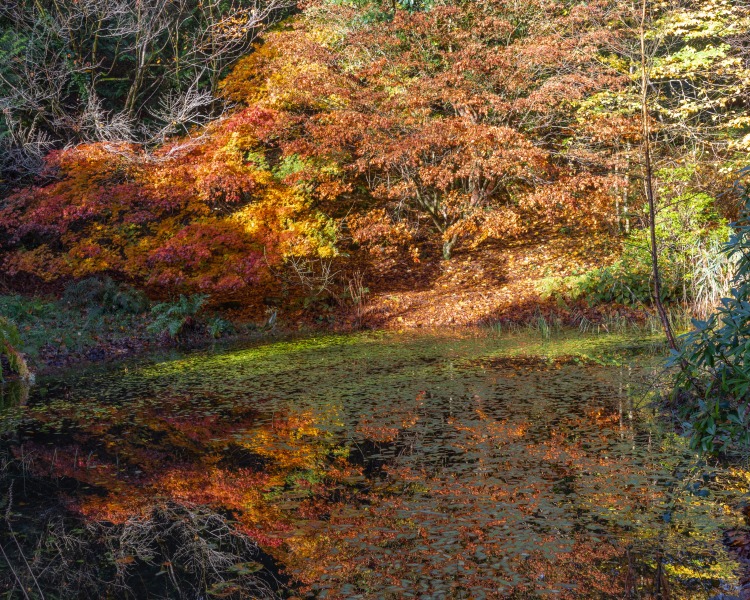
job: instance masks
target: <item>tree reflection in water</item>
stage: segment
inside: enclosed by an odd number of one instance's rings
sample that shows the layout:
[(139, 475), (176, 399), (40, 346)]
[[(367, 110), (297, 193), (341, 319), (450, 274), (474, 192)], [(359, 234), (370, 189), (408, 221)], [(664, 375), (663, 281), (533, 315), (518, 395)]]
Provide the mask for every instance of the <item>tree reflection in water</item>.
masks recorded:
[[(525, 598), (553, 592), (559, 598), (645, 597), (668, 589), (674, 598), (707, 598), (736, 581), (735, 566), (721, 546), (721, 531), (737, 523), (732, 510), (748, 480), (745, 471), (701, 465), (678, 437), (663, 430), (634, 390), (652, 376), (647, 359), (622, 350), (622, 340), (611, 340), (612, 347), (580, 349), (577, 343), (560, 343), (558, 354), (608, 357), (609, 366), (577, 358), (534, 358), (550, 349), (474, 338), (356, 336), (274, 344), (244, 351), (190, 357), (39, 386), (26, 405), (6, 412), (6, 445), (28, 478), (54, 483), (55, 497), (88, 523), (125, 523), (160, 506), (203, 507), (228, 518), (237, 532), (256, 542), (266, 557), (287, 578), (288, 594), (314, 594), (331, 598)], [(15, 486), (15, 503), (19, 514), (36, 509)], [(225, 597), (250, 597), (232, 587)]]

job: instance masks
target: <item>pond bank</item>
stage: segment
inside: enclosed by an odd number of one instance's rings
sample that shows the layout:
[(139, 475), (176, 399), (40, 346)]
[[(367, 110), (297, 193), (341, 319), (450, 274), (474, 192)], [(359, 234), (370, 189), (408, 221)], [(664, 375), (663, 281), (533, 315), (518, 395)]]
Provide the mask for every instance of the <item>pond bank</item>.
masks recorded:
[[(611, 262), (617, 254), (608, 241), (585, 237), (548, 233), (529, 241), (522, 240), (457, 252), (452, 261), (444, 261), (430, 254), (415, 265), (399, 267), (400, 279), (378, 273), (367, 273), (368, 290), (357, 307), (343, 301), (328, 303), (295, 301), (293, 306), (280, 304), (250, 313), (242, 305), (220, 314), (231, 327), (217, 333), (220, 337), (248, 341), (264, 337), (263, 329), (270, 315), (276, 314), (273, 335), (283, 338), (315, 333), (350, 332), (361, 330), (435, 330), (461, 328), (502, 328), (509, 330), (520, 327), (579, 328), (583, 331), (596, 330), (615, 332), (631, 327), (650, 328), (649, 317), (644, 311), (630, 307), (604, 304), (590, 308), (582, 302), (569, 305), (545, 297), (544, 289), (567, 277)], [(175, 345), (173, 341), (147, 332), (151, 314), (103, 313), (100, 298), (92, 303), (81, 303), (83, 294), (76, 294), (50, 287), (45, 295), (10, 295), (11, 286), (5, 295), (0, 295), (0, 313), (17, 323), (26, 346), (24, 350), (37, 374), (78, 364), (116, 360)], [(213, 344), (215, 340), (207, 333), (198, 335), (194, 332), (183, 342), (189, 347)], [(118, 292), (126, 298), (141, 293), (126, 286)], [(240, 331), (240, 336), (231, 332), (232, 327)]]
[(272, 324), (236, 323), (236, 333), (223, 333), (219, 339), (204, 331), (193, 331), (176, 340), (166, 335), (155, 335), (147, 330), (149, 320), (145, 315), (128, 316), (123, 320), (111, 316), (92, 327), (90, 318), (84, 313), (70, 311), (45, 314), (33, 305), (47, 306), (45, 302), (30, 300), (31, 307), (18, 323), (24, 346), (21, 348), (35, 376), (45, 375), (76, 367), (134, 359), (167, 350), (191, 351), (216, 347), (229, 347), (265, 341), (297, 339), (313, 335), (354, 334), (360, 331), (408, 331), (428, 333), (463, 335), (468, 331), (477, 337), (527, 332), (540, 338), (592, 333), (630, 333), (650, 336), (658, 332), (658, 325), (642, 312), (618, 306), (561, 308), (551, 303), (541, 303), (512, 316), (508, 314), (495, 320), (471, 325), (444, 323), (433, 324), (395, 318), (383, 320), (369, 311), (364, 319), (358, 320), (347, 313), (342, 313), (340, 320), (325, 324), (309, 316), (288, 321), (281, 317)]

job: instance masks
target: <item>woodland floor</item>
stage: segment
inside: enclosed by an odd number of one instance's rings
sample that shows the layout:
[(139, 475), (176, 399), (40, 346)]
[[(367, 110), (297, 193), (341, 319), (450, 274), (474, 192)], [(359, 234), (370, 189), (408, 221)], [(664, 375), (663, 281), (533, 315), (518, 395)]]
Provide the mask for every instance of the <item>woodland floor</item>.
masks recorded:
[(544, 287), (555, 279), (576, 275), (612, 263), (619, 254), (619, 244), (615, 239), (602, 236), (549, 233), (525, 240), (471, 250), (458, 251), (450, 261), (437, 259), (422, 262), (418, 268), (405, 269), (403, 279), (395, 289), (380, 291), (376, 284), (363, 312), (362, 323), (364, 327), (382, 329), (427, 328), (488, 325), (499, 322), (526, 322), (541, 313), (566, 312), (555, 300), (544, 299)]
[[(556, 233), (538, 233), (523, 240), (458, 250), (450, 261), (441, 260), (438, 248), (423, 248), (421, 263), (398, 263), (386, 271), (366, 274), (366, 284), (370, 291), (359, 315), (350, 309), (337, 309), (324, 320), (314, 309), (286, 312), (280, 306), (278, 326), (274, 328), (261, 325), (267, 317), (262, 311), (252, 315), (227, 315), (237, 322), (256, 324), (250, 333), (229, 336), (228, 341), (333, 329), (344, 332), (362, 328), (390, 330), (480, 327), (498, 324), (522, 324), (553, 316), (566, 325), (577, 326), (582, 316), (595, 323), (614, 312), (637, 321), (644, 316), (636, 310), (613, 306), (588, 307), (583, 303), (569, 305), (544, 293), (566, 277), (578, 275), (613, 262), (620, 253), (620, 241), (614, 237), (583, 233), (575, 235)], [(164, 337), (155, 338), (145, 331), (147, 316), (120, 327), (117, 320), (89, 334), (88, 343), (80, 338), (88, 316), (71, 312), (37, 320), (22, 327), (22, 335), (34, 334), (31, 346), (38, 347), (30, 358), (34, 372), (68, 367), (74, 364), (114, 360), (175, 344)], [(198, 347), (214, 343), (206, 334), (197, 334), (182, 342)], [(30, 297), (45, 297), (55, 290), (36, 290)]]

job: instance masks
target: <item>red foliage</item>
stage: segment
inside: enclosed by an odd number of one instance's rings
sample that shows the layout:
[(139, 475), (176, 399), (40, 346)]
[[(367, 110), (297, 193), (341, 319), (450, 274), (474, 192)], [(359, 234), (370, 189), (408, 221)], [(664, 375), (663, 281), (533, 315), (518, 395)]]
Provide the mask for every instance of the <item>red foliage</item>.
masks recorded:
[(147, 285), (176, 289), (198, 290), (216, 293), (232, 292), (237, 291), (256, 281), (261, 255), (255, 243), (246, 233), (245, 229), (238, 223), (214, 220), (189, 224), (146, 256), (145, 265), (151, 274), (146, 281)]
[(3, 266), (12, 274), (28, 272), (47, 280), (111, 272), (153, 288), (157, 293), (205, 291), (218, 294), (235, 293), (252, 286), (258, 281), (265, 240), (251, 234), (231, 213), (264, 193), (271, 175), (247, 157), (257, 144), (254, 131), (270, 119), (270, 112), (247, 108), (225, 121), (214, 124), (198, 140), (179, 140), (150, 155), (131, 146), (85, 145), (48, 155), (47, 175), (54, 178), (50, 184), (21, 191), (8, 198), (0, 212), (0, 230), (5, 230)]

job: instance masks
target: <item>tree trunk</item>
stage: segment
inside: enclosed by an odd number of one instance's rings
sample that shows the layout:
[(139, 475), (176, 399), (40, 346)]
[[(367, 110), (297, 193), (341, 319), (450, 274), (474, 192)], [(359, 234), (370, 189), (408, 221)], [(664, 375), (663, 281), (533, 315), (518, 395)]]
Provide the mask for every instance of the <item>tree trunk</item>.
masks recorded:
[(443, 260), (450, 260), (452, 255), (452, 251), (454, 246), (458, 240), (458, 236), (459, 235), (455, 234), (449, 238), (444, 239), (442, 253), (443, 251)]
[(647, 13), (647, 0), (643, 0), (640, 33), (641, 59), (641, 94), (644, 176), (645, 191), (648, 203), (649, 215), (650, 248), (652, 267), (654, 301), (669, 345), (671, 349), (677, 351), (678, 347), (667, 312), (663, 304), (661, 295), (662, 287), (658, 259), (658, 250), (655, 225), (656, 221), (656, 215), (655, 198), (653, 186), (653, 172), (650, 139), (650, 130), (648, 104), (649, 79), (647, 72), (647, 65), (645, 35), (645, 28)]

